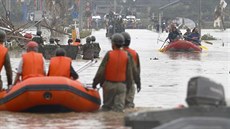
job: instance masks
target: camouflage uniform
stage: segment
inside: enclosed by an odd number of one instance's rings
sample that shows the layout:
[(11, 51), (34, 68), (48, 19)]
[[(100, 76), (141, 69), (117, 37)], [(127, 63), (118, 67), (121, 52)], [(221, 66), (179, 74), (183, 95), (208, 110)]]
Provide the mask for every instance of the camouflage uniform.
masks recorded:
[(130, 48), (129, 49), (130, 42), (131, 44), (131, 39), (130, 35), (126, 32), (122, 32), (121, 34), (123, 35), (124, 39), (123, 49), (128, 52), (131, 57), (132, 57), (132, 61), (134, 62), (132, 66), (134, 72), (133, 73), (132, 79), (133, 79), (132, 83), (128, 87), (126, 96), (125, 105), (126, 108), (134, 108), (135, 105), (134, 104), (135, 89), (134, 84), (135, 83), (137, 87), (137, 91), (138, 93), (141, 89), (140, 72), (140, 64), (139, 57), (138, 53), (134, 50)]
[(33, 37), (32, 40), (33, 41), (34, 41), (39, 45), (38, 50), (38, 52), (44, 54), (42, 55), (46, 55), (44, 53), (44, 47), (43, 49), (44, 42), (42, 37), (38, 35), (37, 35)]
[[(140, 83), (140, 66), (139, 57), (137, 53), (137, 63), (136, 65), (134, 61), (132, 57), (132, 67), (133, 71), (132, 69), (133, 72), (134, 70), (132, 78), (133, 80), (131, 84), (129, 85), (131, 86), (128, 86), (126, 95), (125, 104), (125, 108), (133, 108), (135, 107), (134, 100), (135, 93), (136, 89), (135, 88), (134, 83), (138, 85), (140, 85), (141, 81)], [(129, 55), (131, 56), (130, 53)]]
[(101, 50), (99, 43), (92, 43), (94, 48), (94, 58), (99, 58), (99, 54)]
[(83, 58), (81, 59), (88, 60), (92, 60), (94, 57), (94, 51), (93, 44), (89, 43), (87, 43), (82, 46), (83, 54)]
[(108, 62), (109, 54), (107, 53), (101, 63), (95, 77), (93, 81), (93, 85), (96, 85), (100, 83), (100, 84), (103, 88), (103, 103), (102, 110), (108, 111), (107, 110), (119, 111), (123, 111), (125, 104), (126, 88), (132, 84), (133, 77), (132, 79), (133, 70), (132, 66), (134, 65), (132, 60), (130, 56), (128, 56), (128, 60), (126, 74), (126, 82), (113, 82), (105, 80), (105, 70), (107, 62)]

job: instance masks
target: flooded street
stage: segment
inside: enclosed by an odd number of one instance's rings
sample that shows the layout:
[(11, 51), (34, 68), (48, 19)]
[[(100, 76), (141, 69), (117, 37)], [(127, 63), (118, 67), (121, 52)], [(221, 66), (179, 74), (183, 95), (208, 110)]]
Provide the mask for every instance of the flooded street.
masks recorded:
[[(209, 48), (201, 53), (161, 53), (159, 50), (163, 43), (157, 39), (165, 40), (168, 33), (159, 34), (148, 30), (127, 30), (130, 34), (132, 39), (130, 47), (134, 49), (139, 53), (141, 66), (141, 75), (142, 89), (140, 93), (136, 94), (135, 103), (138, 108), (122, 113), (107, 112), (87, 113), (76, 113), (44, 114), (21, 113), (7, 112), (0, 112), (0, 128), (22, 128), (26, 129), (37, 128), (71, 128), (75, 129), (77, 128), (82, 129), (101, 128), (99, 129), (108, 128), (128, 128), (123, 126), (123, 116), (131, 112), (147, 110), (158, 108), (173, 108), (180, 104), (186, 105), (185, 99), (186, 97), (187, 83), (191, 77), (198, 76), (202, 76), (207, 77), (223, 85), (225, 89), (225, 94), (227, 99), (230, 99), (230, 37), (229, 38), (230, 31), (229, 29), (225, 31), (213, 30), (202, 30), (202, 34), (210, 34), (219, 40), (214, 41), (210, 41), (214, 44), (212, 45), (202, 42), (202, 45)], [(111, 49), (110, 41), (105, 36), (105, 30), (101, 30), (93, 32), (97, 42), (99, 42), (102, 50), (100, 54), (101, 57), (96, 64), (79, 73), (80, 78), (78, 79), (83, 83), (88, 84), (92, 84), (92, 80), (100, 64), (101, 60), (107, 51)], [(15, 53), (11, 53), (12, 57), (11, 61), (13, 69), (17, 68), (20, 58), (16, 58)], [(73, 61), (73, 66), (76, 70), (87, 61), (79, 59)], [(3, 70), (1, 74), (5, 85), (6, 81), (5, 71)], [(47, 67), (49, 63), (47, 59), (46, 63)], [(103, 92), (100, 88), (100, 94)], [(182, 30), (183, 34), (184, 30)]]

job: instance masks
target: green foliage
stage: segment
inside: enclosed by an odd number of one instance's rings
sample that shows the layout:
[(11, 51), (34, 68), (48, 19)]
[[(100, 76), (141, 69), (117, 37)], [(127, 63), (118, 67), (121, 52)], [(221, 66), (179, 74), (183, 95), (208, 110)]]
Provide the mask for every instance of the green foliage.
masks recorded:
[(204, 34), (201, 38), (201, 40), (218, 40), (216, 38), (209, 34)]

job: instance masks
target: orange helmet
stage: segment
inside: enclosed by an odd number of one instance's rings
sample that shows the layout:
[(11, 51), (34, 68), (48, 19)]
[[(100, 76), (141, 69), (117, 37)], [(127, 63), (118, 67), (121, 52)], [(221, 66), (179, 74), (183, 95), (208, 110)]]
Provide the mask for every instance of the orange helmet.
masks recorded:
[(38, 44), (36, 42), (32, 41), (31, 41), (27, 43), (26, 47), (29, 48), (33, 48), (38, 47)]

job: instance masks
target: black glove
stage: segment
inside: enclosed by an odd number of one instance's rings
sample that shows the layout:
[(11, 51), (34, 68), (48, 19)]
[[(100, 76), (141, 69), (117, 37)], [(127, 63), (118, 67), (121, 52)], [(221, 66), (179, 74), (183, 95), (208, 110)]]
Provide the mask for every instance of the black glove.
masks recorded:
[(93, 82), (92, 88), (94, 89), (98, 88), (97, 87), (96, 88), (97, 84)]
[(138, 94), (141, 90), (141, 85), (139, 83), (137, 86), (137, 92)]

